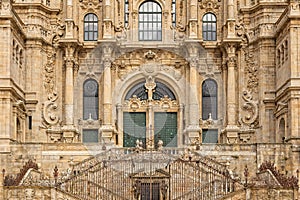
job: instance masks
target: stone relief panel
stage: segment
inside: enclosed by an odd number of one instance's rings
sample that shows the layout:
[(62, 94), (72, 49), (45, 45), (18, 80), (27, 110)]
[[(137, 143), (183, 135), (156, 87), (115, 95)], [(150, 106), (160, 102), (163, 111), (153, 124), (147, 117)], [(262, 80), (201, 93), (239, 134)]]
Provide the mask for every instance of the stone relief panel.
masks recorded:
[(242, 48), (242, 60), (244, 60), (243, 73), (243, 85), (241, 93), (241, 108), (239, 120), (238, 122), (240, 126), (239, 136), (240, 142), (245, 143), (249, 142), (254, 141), (255, 136), (254, 135), (256, 131), (255, 130), (259, 128), (259, 113), (258, 90), (259, 85), (258, 68), (258, 64), (257, 59), (256, 61), (257, 56), (253, 47)]
[(184, 71), (184, 67), (188, 64), (186, 60), (179, 56), (170, 52), (159, 50), (138, 50), (133, 52), (127, 53), (123, 55), (113, 62), (112, 67), (115, 71), (119, 79), (124, 80), (130, 72), (140, 71), (146, 76), (151, 76), (155, 77), (159, 72), (166, 72), (170, 75), (176, 80), (178, 81), (182, 78)]
[(55, 71), (55, 67), (56, 53), (53, 51), (48, 51), (47, 54), (47, 62), (44, 66), (43, 76), (43, 84), (45, 92), (47, 96), (47, 100), (42, 104), (42, 123), (41, 127), (47, 129), (51, 128), (51, 127), (59, 124), (60, 118), (58, 114), (58, 106), (57, 102), (58, 96), (55, 79), (56, 77)]

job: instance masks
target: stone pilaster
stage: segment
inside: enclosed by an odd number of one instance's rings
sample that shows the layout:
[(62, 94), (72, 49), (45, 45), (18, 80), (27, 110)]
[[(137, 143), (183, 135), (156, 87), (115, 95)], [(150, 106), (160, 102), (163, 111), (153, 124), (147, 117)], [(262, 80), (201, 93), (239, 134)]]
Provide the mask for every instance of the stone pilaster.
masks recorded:
[(236, 37), (235, 30), (235, 26), (236, 22), (235, 18), (235, 14), (234, 1), (232, 0), (228, 0), (228, 4), (227, 9), (228, 13), (227, 24), (227, 38), (232, 38)]
[(105, 11), (104, 9), (105, 13), (103, 23), (104, 24), (103, 29), (103, 38), (106, 39), (113, 38), (113, 28), (112, 15), (111, 17), (112, 13), (113, 13), (111, 4), (112, 4), (111, 0), (105, 0)]
[(66, 33), (65, 38), (74, 38), (74, 29), (75, 25), (73, 17), (73, 0), (67, 0), (66, 3), (67, 1), (66, 17), (65, 21), (66, 23)]
[(198, 24), (197, 15), (197, 2), (198, 4), (197, 0), (191, 0), (190, 3), (190, 15), (188, 24), (189, 26), (189, 38), (195, 38), (196, 40), (198, 33), (198, 27), (197, 22)]

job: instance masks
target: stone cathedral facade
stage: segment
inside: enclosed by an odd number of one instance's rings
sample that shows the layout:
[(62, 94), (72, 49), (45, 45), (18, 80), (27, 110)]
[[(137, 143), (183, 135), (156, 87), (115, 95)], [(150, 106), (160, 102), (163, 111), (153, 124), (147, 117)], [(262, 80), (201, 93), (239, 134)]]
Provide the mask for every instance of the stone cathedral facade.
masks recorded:
[(1, 176), (0, 199), (154, 199), (298, 199), (300, 155), (300, 3), (295, 0), (76, 0), (0, 0), (0, 158)]

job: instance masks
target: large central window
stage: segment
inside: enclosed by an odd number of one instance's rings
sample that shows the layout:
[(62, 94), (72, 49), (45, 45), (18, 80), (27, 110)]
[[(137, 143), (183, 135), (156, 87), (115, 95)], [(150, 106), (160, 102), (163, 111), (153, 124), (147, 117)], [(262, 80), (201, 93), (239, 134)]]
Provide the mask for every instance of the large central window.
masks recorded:
[(139, 40), (144, 41), (161, 41), (162, 39), (162, 14), (160, 5), (155, 2), (151, 1), (147, 1), (140, 6), (139, 11)]

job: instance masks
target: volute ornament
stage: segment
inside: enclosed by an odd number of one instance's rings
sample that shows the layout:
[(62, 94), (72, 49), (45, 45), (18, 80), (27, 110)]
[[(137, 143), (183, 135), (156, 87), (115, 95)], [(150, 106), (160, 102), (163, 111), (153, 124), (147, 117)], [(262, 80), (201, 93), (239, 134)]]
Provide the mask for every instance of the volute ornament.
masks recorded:
[(258, 101), (254, 100), (253, 99), (252, 95), (247, 91), (244, 91), (242, 97), (245, 102), (242, 106), (242, 109), (247, 112), (245, 112), (241, 119), (242, 122), (247, 125), (251, 128), (257, 128), (258, 124)]

